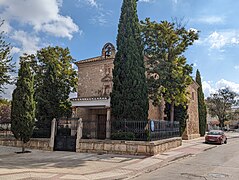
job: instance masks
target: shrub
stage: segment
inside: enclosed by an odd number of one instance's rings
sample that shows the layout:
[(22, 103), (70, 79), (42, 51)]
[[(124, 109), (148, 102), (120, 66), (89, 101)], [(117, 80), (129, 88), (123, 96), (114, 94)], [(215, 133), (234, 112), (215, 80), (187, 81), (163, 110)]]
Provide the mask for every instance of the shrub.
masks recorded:
[(116, 140), (135, 140), (135, 134), (132, 132), (116, 132), (111, 134), (111, 139)]

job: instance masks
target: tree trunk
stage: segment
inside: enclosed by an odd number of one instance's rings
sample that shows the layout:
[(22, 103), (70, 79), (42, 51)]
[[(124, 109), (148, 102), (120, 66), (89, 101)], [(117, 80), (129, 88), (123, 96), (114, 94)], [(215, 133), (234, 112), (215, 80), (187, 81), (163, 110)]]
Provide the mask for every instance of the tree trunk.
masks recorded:
[(25, 151), (25, 144), (22, 140), (22, 153), (26, 152)]
[(170, 106), (170, 118), (171, 126), (173, 126), (174, 118), (174, 104), (175, 104), (173, 100)]
[(224, 121), (220, 121), (220, 127), (222, 131), (224, 126)]

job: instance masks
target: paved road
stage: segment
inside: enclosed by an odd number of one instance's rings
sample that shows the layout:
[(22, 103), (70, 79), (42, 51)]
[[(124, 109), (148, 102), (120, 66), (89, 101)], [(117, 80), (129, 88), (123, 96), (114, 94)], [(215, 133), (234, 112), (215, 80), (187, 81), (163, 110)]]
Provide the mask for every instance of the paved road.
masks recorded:
[[(239, 137), (239, 133), (232, 133), (227, 136), (238, 138), (229, 139), (228, 144), (220, 146), (207, 144), (203, 143), (204, 138), (200, 138), (192, 140), (183, 141), (183, 145), (162, 154), (150, 157), (138, 156), (115, 155), (109, 154), (100, 155), (87, 153), (61, 152), (51, 152), (36, 150), (31, 150), (31, 153), (23, 154), (17, 154), (14, 152), (22, 150), (19, 148), (0, 146), (0, 180), (39, 179), (63, 180), (74, 179), (88, 180), (95, 179), (128, 179), (136, 177), (140, 179), (156, 179), (169, 180), (173, 180), (169, 177), (177, 176), (177, 180), (180, 180), (178, 176), (183, 180), (202, 177), (194, 177), (194, 170), (200, 170), (199, 175), (201, 176), (200, 172), (206, 172), (207, 169), (206, 164), (210, 161), (208, 165), (213, 170), (220, 165), (210, 164), (210, 162), (217, 163), (228, 162), (224, 165), (229, 167), (230, 163), (235, 164), (238, 168), (238, 162), (239, 162), (237, 146)], [(213, 155), (209, 154), (214, 151), (218, 154), (219, 159), (217, 162), (213, 161)], [(229, 170), (239, 173), (239, 169), (235, 167)], [(196, 160), (194, 158), (202, 157), (201, 155), (206, 154), (204, 158)], [(205, 169), (198, 168), (198, 166), (205, 167)], [(174, 170), (170, 171), (171, 165)], [(235, 161), (232, 157), (232, 156), (236, 157)], [(235, 178), (234, 180), (239, 180), (239, 178)], [(224, 154), (220, 152), (228, 152)], [(226, 171), (225, 174), (229, 174)]]
[(19, 151), (21, 149), (10, 147), (11, 148), (0, 146), (0, 149), (7, 149), (11, 152), (2, 152), (2, 156), (0, 153), (0, 180), (10, 180), (30, 178), (31, 179), (37, 178), (38, 179), (103, 179), (106, 177), (108, 178), (118, 176), (123, 176), (132, 172), (132, 171), (125, 169), (120, 169), (120, 167), (129, 166), (132, 164), (142, 161), (145, 157), (143, 156), (129, 156), (113, 155), (107, 154), (101, 155), (86, 153), (64, 152), (51, 152), (35, 150), (31, 150), (31, 153), (20, 154), (16, 154), (15, 151)]
[(149, 173), (144, 174), (133, 179), (137, 180), (143, 180), (147, 179), (154, 180), (176, 180), (174, 179), (181, 180), (239, 180), (239, 149), (238, 151), (239, 143), (239, 138), (228, 139), (228, 144), (225, 144), (216, 146), (212, 146), (213, 148), (206, 151), (202, 153), (171, 163), (166, 166)]

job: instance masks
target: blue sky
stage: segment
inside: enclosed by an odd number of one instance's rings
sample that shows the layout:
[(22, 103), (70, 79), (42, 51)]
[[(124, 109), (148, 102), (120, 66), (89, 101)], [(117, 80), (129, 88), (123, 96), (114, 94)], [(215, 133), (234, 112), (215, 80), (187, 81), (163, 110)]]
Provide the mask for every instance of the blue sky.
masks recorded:
[[(54, 46), (56, 45), (69, 48), (74, 59), (79, 60), (100, 55), (103, 45), (107, 42), (111, 42), (116, 45), (116, 40), (118, 24), (122, 2), (122, 0), (0, 0), (0, 17), (5, 20), (5, 24), (1, 28), (6, 31), (13, 48), (12, 53), (16, 62), (18, 58), (23, 52), (32, 53), (41, 48), (50, 45)], [(239, 63), (238, 59), (239, 55), (239, 12), (238, 14), (239, 1), (231, 0), (139, 0), (138, 5), (138, 15), (140, 20), (144, 20), (147, 17), (159, 22), (163, 20), (171, 21), (175, 17), (178, 19), (184, 19), (187, 28), (193, 28), (200, 31), (199, 39), (194, 45), (189, 48), (185, 54), (190, 64), (194, 64), (194, 77), (196, 68), (200, 70), (202, 78), (204, 92), (206, 96), (218, 89), (227, 86), (239, 93)], [(13, 86), (8, 88), (4, 97), (10, 98)]]

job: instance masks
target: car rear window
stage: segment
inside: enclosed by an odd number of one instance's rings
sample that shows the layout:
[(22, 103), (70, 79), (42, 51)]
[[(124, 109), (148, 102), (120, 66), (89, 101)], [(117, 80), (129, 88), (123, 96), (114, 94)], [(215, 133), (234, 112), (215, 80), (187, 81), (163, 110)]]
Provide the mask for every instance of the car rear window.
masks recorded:
[(220, 131), (211, 131), (207, 134), (210, 135), (222, 135), (224, 133)]

